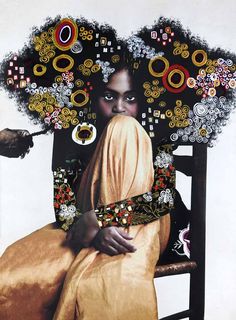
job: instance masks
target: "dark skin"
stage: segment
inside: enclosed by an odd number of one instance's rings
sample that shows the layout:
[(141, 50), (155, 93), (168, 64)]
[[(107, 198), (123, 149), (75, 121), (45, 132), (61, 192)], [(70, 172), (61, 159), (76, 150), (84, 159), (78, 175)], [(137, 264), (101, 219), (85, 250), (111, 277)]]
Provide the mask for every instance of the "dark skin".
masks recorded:
[(67, 235), (67, 240), (74, 249), (77, 250), (88, 247), (93, 246), (99, 251), (107, 254), (111, 256), (123, 253), (134, 252), (136, 251), (135, 247), (129, 242), (133, 238), (128, 235), (128, 233), (119, 228), (115, 227), (111, 227), (100, 229), (93, 209), (84, 213), (76, 223), (71, 228)]
[[(128, 234), (128, 233), (120, 228), (113, 226), (101, 229), (99, 228), (94, 210), (92, 210), (84, 213), (68, 232), (67, 239), (73, 247), (78, 249), (80, 248), (94, 246), (99, 251), (112, 256), (120, 254), (131, 253), (137, 250), (131, 242), (132, 238)], [(114, 74), (113, 75), (107, 85), (104, 92), (98, 99), (98, 106), (99, 112), (102, 116), (106, 124), (115, 115), (119, 114), (136, 117), (138, 113), (138, 107), (137, 98), (133, 86), (131, 77), (126, 69), (122, 69)]]
[(0, 155), (3, 156), (11, 158), (17, 158), (19, 157), (24, 158), (24, 157), (29, 151), (32, 146), (33, 148), (33, 143), (32, 138), (27, 130), (18, 130), (16, 129), (14, 130), (6, 128), (6, 129), (0, 131)]

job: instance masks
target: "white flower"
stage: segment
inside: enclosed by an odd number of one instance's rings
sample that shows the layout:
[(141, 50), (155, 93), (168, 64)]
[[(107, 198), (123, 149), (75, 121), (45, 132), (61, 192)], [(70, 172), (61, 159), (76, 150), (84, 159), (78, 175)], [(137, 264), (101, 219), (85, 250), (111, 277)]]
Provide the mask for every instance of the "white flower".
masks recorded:
[(68, 206), (64, 204), (60, 206), (61, 211), (60, 209), (59, 214), (60, 217), (65, 219), (74, 218), (76, 213), (76, 207), (74, 205), (70, 205)]
[(60, 206), (61, 211), (62, 210), (63, 211), (67, 211), (67, 205), (63, 204)]
[(175, 204), (174, 203), (174, 200), (171, 193), (170, 189), (166, 189), (166, 190), (161, 191), (160, 195), (158, 199), (159, 204), (168, 203), (171, 205)]
[(148, 193), (143, 194), (143, 198), (148, 202), (151, 202), (152, 200), (152, 193), (150, 192), (146, 192)]
[(173, 163), (173, 156), (171, 154), (164, 152), (166, 151), (161, 151), (157, 156), (155, 161), (154, 164), (156, 166), (162, 168), (168, 168), (169, 165)]
[(76, 207), (74, 205), (70, 205), (69, 207), (68, 205), (68, 212), (73, 213), (77, 212), (76, 211)]

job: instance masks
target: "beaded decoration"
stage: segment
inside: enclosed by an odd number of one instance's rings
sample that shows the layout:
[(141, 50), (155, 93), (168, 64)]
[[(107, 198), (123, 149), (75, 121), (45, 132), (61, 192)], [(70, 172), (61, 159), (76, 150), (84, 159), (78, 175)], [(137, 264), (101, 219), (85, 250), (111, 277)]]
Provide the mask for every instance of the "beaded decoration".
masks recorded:
[[(18, 110), (28, 114), (33, 123), (39, 123), (55, 132), (55, 138), (60, 140), (60, 150), (64, 150), (65, 154), (78, 154), (77, 150), (78, 146), (86, 149), (88, 145), (92, 146), (90, 152), (93, 152), (102, 130), (102, 123), (96, 104), (98, 96), (102, 94), (115, 72), (124, 68), (128, 70), (133, 82), (134, 90), (137, 94), (139, 103), (139, 113), (137, 119), (148, 133), (152, 141), (154, 151), (163, 139), (170, 144), (180, 142), (193, 143), (204, 143), (212, 148), (218, 135), (226, 124), (232, 111), (236, 106), (236, 60), (234, 55), (218, 48), (210, 49), (206, 43), (182, 28), (181, 23), (161, 17), (152, 27), (144, 27), (125, 40), (118, 38), (114, 29), (108, 25), (100, 25), (95, 22), (89, 22), (83, 18), (57, 17), (49, 20), (40, 28), (34, 28), (29, 42), (20, 52), (9, 54), (2, 63), (0, 71), (1, 86), (10, 93), (10, 97), (16, 97)], [(150, 221), (173, 206), (173, 186), (171, 166), (165, 166), (171, 156), (166, 153), (159, 152), (156, 160), (155, 185), (150, 193), (97, 209), (97, 217), (101, 226), (112, 225), (126, 225)], [(55, 201), (56, 217), (64, 229), (68, 229), (79, 214), (76, 208), (75, 196), (72, 187), (73, 182), (72, 175), (61, 162), (55, 171)], [(68, 174), (71, 181), (66, 181)]]
[[(93, 94), (99, 83), (106, 84), (114, 73), (124, 64), (129, 68), (133, 76), (142, 109), (142, 119), (139, 119), (153, 141), (157, 142), (164, 138), (175, 141), (206, 143), (211, 147), (228, 119), (231, 112), (235, 107), (236, 71), (235, 56), (220, 49), (209, 49), (206, 43), (195, 37), (188, 31), (184, 30), (178, 21), (174, 21), (162, 18), (152, 27), (145, 27), (125, 40), (118, 39), (114, 30), (110, 26), (91, 23), (82, 18), (76, 19), (70, 17), (51, 19), (40, 29), (35, 28), (28, 44), (19, 54), (10, 54), (1, 65), (1, 71), (3, 80), (2, 85), (19, 100), (19, 110), (29, 113), (33, 121), (37, 121), (56, 130), (72, 128), (83, 122), (87, 122), (92, 125), (99, 125), (95, 118), (90, 117), (92, 113), (96, 113), (96, 107), (93, 103)], [(94, 143), (89, 138), (86, 143)], [(91, 84), (88, 89), (87, 82)]]
[[(156, 158), (154, 164), (154, 183), (151, 191), (140, 195), (107, 205), (96, 208), (95, 213), (100, 227), (117, 226), (127, 227), (133, 225), (148, 223), (153, 221), (170, 212), (170, 210), (174, 208), (175, 185), (175, 169), (173, 165), (172, 145), (163, 145), (158, 148)], [(74, 183), (71, 182), (74, 172), (72, 171), (59, 168), (54, 172), (54, 206), (57, 218), (63, 230), (67, 231), (74, 222), (83, 214), (77, 209), (78, 205), (76, 202), (75, 194), (70, 186)]]

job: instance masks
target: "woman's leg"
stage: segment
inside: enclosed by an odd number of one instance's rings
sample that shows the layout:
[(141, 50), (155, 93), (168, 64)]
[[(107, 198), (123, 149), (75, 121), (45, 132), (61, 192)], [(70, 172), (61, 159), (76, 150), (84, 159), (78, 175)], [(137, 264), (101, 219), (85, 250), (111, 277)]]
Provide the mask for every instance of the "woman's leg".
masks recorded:
[(74, 259), (74, 252), (64, 245), (66, 233), (62, 229), (58, 229), (55, 224), (50, 224), (19, 240), (7, 248), (0, 260), (0, 319), (9, 320), (51, 320), (54, 313), (66, 273)]

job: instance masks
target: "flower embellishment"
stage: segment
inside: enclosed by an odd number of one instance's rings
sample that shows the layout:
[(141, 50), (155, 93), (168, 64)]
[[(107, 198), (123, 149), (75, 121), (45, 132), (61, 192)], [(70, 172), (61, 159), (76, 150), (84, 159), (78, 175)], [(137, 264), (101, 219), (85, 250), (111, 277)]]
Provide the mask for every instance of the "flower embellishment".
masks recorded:
[(76, 207), (73, 205), (71, 205), (67, 206), (66, 204), (62, 204), (60, 207), (60, 211), (58, 213), (59, 217), (64, 219), (68, 219), (73, 218), (76, 216)]
[(189, 225), (185, 228), (179, 231), (179, 239), (175, 242), (174, 247), (172, 250), (176, 252), (178, 255), (183, 256), (185, 255), (186, 256), (190, 259), (190, 241), (189, 237), (190, 229), (190, 224), (187, 224)]

